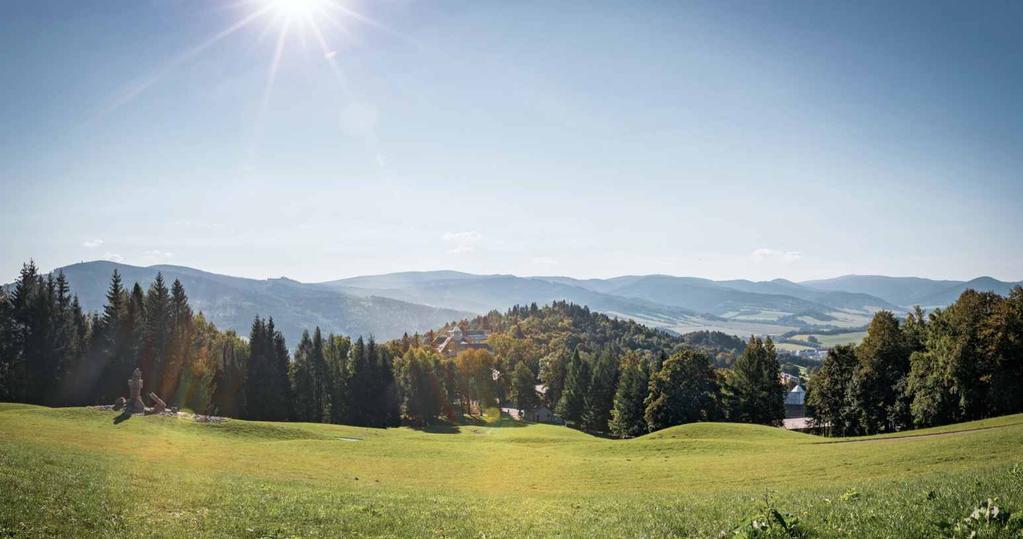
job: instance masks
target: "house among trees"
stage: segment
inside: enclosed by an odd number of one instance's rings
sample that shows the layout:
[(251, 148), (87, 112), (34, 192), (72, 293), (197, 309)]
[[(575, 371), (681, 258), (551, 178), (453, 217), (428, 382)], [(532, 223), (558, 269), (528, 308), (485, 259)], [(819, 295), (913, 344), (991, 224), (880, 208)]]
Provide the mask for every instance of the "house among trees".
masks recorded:
[(805, 401), (806, 391), (800, 384), (796, 384), (785, 396), (785, 418), (800, 418), (805, 416)]
[(472, 349), (481, 349), (490, 350), (490, 346), (486, 342), (489, 336), (489, 332), (481, 330), (474, 330), (464, 331), (457, 326), (447, 331), (447, 335), (440, 335), (435, 343), (438, 353), (450, 357), (456, 356), (460, 351)]
[(524, 410), (516, 408), (504, 407), (501, 408), (502, 413), (506, 413), (513, 419), (529, 422), (555, 424), (564, 424), (564, 421), (549, 408), (541, 404), (535, 407)]

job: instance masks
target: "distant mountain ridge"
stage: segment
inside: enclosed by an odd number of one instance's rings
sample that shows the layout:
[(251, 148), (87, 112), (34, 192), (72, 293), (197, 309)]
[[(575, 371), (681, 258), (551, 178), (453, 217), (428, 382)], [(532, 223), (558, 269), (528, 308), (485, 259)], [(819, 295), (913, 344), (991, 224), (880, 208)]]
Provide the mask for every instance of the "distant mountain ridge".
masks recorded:
[(103, 306), (111, 272), (118, 268), (127, 287), (136, 281), (146, 287), (160, 271), (168, 282), (180, 278), (194, 306), (220, 327), (246, 334), (254, 315), (271, 316), (292, 345), (303, 330), (318, 326), (327, 332), (391, 339), (405, 332), (423, 332), (465, 317), (532, 303), (543, 305), (556, 301), (569, 301), (601, 312), (679, 334), (695, 331), (718, 331), (744, 337), (754, 334), (779, 334), (796, 329), (827, 329), (860, 328), (880, 308), (902, 313), (917, 304), (929, 308), (951, 304), (967, 287), (1006, 295), (1016, 284), (983, 277), (968, 281), (942, 281), (911, 277), (849, 276), (796, 283), (782, 278), (769, 281), (720, 280), (664, 275), (633, 275), (602, 279), (578, 279), (562, 276), (522, 277), (506, 274), (482, 275), (446, 270), (367, 275), (319, 283), (303, 283), (285, 278), (258, 280), (217, 274), (183, 266), (163, 265), (142, 267), (98, 260), (61, 267), (86, 310), (97, 311)]
[(285, 336), (290, 347), (296, 345), (303, 330), (319, 326), (323, 331), (351, 335), (373, 335), (381, 340), (399, 337), (405, 332), (424, 332), (454, 320), (471, 316), (470, 312), (412, 304), (385, 297), (360, 297), (284, 278), (261, 280), (220, 275), (182, 266), (162, 265), (140, 267), (105, 261), (97, 261), (70, 265), (53, 271), (63, 271), (84, 309), (88, 311), (100, 311), (104, 306), (112, 272), (117, 268), (127, 289), (138, 281), (145, 289), (160, 271), (168, 284), (177, 278), (182, 282), (194, 310), (200, 311), (221, 329), (235, 329), (240, 335), (247, 336), (254, 316), (273, 317), (277, 327)]
[(967, 281), (937, 280), (915, 277), (895, 277), (871, 275), (847, 275), (830, 279), (806, 281), (799, 284), (809, 288), (825, 291), (842, 291), (867, 294), (883, 298), (891, 303), (905, 307), (919, 305), (926, 308), (940, 307), (953, 303), (967, 288), (983, 292), (993, 292), (1006, 296), (1013, 287), (1023, 285), (1023, 281), (1015, 282), (1007, 282), (984, 276)]

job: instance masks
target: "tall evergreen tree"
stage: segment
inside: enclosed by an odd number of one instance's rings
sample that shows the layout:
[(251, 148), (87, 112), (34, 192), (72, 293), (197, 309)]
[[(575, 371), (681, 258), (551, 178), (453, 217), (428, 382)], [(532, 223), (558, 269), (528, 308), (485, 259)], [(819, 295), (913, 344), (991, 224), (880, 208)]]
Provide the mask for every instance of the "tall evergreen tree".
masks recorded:
[(620, 378), (615, 395), (609, 426), (610, 431), (618, 437), (633, 437), (641, 435), (647, 431), (647, 427), (644, 414), (649, 382), (649, 366), (637, 353), (631, 352), (624, 357)]
[(852, 404), (850, 394), (853, 375), (858, 363), (855, 347), (851, 345), (840, 345), (830, 349), (819, 370), (812, 375), (809, 382), (806, 398), (806, 406), (816, 426), (824, 429), (833, 434), (843, 436), (857, 434), (860, 430), (858, 414)]
[(352, 345), (349, 355), (349, 368), (350, 366), (348, 393), (349, 397), (349, 404), (347, 422), (354, 425), (369, 425), (372, 405), (371, 368), (367, 354), (365, 343), (361, 336)]
[(317, 397), (316, 382), (315, 354), (313, 342), (307, 329), (302, 334), (291, 365), (290, 374), (293, 397), (293, 418), (298, 421), (317, 421), (319, 414), (319, 403)]
[(586, 397), (591, 379), (589, 362), (583, 359), (576, 348), (566, 368), (565, 383), (556, 411), (568, 425), (578, 427), (583, 425), (583, 418), (586, 408)]
[(610, 350), (604, 350), (595, 357), (589, 387), (585, 397), (585, 408), (583, 420), (586, 430), (597, 432), (604, 432), (608, 430), (610, 417), (619, 376), (618, 361), (612, 354)]
[(528, 366), (525, 361), (519, 361), (515, 366), (512, 377), (512, 397), (516, 408), (520, 410), (527, 411), (535, 408), (539, 403), (536, 391), (536, 377), (534, 373)]
[(14, 322), (12, 314), (12, 308), (10, 295), (4, 287), (0, 287), (0, 401), (10, 401), (15, 400), (14, 392), (12, 367), (15, 362), (15, 354), (17, 350), (14, 340)]
[(765, 342), (752, 335), (744, 350), (734, 364), (732, 375), (729, 379), (730, 391), (734, 399), (735, 408), (732, 412), (732, 419), (742, 422), (769, 424), (779, 423), (785, 416), (784, 402), (785, 388), (780, 381), (780, 367), (772, 341), (768, 338)]
[(171, 332), (170, 315), (170, 295), (163, 278), (162, 273), (158, 272), (146, 295), (145, 340), (141, 363), (141, 367), (147, 387), (154, 388), (163, 388), (163, 378)]
[(324, 353), (327, 371), (327, 392), (331, 407), (331, 416), (329, 421), (333, 423), (344, 423), (348, 409), (348, 394), (347, 390), (349, 379), (348, 363), (351, 346), (351, 340), (342, 336), (329, 335), (325, 342)]

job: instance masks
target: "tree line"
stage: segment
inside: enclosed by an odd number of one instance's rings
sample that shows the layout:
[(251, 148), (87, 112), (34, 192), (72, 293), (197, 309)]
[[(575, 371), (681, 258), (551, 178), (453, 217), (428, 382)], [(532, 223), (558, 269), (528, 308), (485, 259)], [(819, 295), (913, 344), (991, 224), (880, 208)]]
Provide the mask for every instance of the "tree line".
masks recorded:
[[(778, 354), (770, 338), (751, 337), (744, 345), (709, 334), (693, 340), (610, 317), (567, 302), (515, 307), (385, 343), (368, 338), (322, 334), (318, 327), (303, 333), (292, 354), (272, 318), (255, 317), (247, 338), (218, 329), (190, 307), (185, 289), (178, 280), (168, 286), (159, 274), (146, 290), (136, 282), (129, 289), (114, 271), (101, 313), (84, 313), (63, 275), (43, 275), (28, 262), (13, 287), (0, 290), (0, 400), (53, 405), (109, 404), (126, 393), (126, 381), (136, 366), (144, 372), (145, 392), (154, 391), (169, 404), (202, 413), (258, 420), (294, 420), (385, 427), (461, 420), (501, 405), (528, 411), (544, 405), (574, 428), (626, 438), (691, 421), (724, 421), (779, 424), (785, 413)], [(819, 426), (835, 434), (864, 434), (962, 421), (1023, 410), (1023, 290), (1016, 288), (1008, 297), (968, 291), (953, 305), (926, 315), (919, 309), (901, 321), (888, 311), (877, 312), (861, 345), (835, 347), (809, 382), (807, 403)], [(450, 358), (436, 351), (438, 336), (455, 327), (489, 331), (488, 349), (467, 349)]]
[(836, 435), (860, 435), (961, 422), (1023, 411), (1023, 288), (1015, 287), (1006, 298), (991, 292), (965, 291), (953, 305), (926, 314), (918, 307), (902, 321), (886, 310), (877, 313), (868, 327), (867, 335), (860, 344), (834, 347), (809, 382), (807, 404), (818, 426)]
[[(627, 436), (687, 421), (725, 419), (775, 422), (782, 417), (777, 362), (772, 345), (753, 339), (728, 376), (713, 367), (709, 355), (686, 345), (680, 338), (627, 321), (619, 321), (563, 301), (541, 308), (534, 304), (460, 323), (467, 329), (471, 324), (491, 331), (490, 349), (466, 349), (454, 357), (443, 356), (433, 347), (437, 333), (409, 336), (382, 345), (370, 339), (324, 334), (317, 328), (304, 332), (292, 355), (272, 319), (255, 317), (247, 339), (218, 329), (190, 307), (185, 289), (178, 280), (168, 286), (159, 273), (147, 289), (135, 282), (129, 289), (114, 270), (101, 313), (84, 313), (62, 274), (42, 275), (30, 261), (10, 290), (0, 291), (0, 400), (56, 405), (108, 404), (126, 393), (126, 381), (136, 367), (142, 369), (146, 393), (153, 391), (170, 404), (202, 413), (261, 420), (294, 420), (374, 426), (424, 425), (441, 420), (456, 421), (501, 404), (527, 409), (546, 403), (572, 427)], [(774, 404), (765, 407), (752, 402), (765, 396)], [(544, 395), (536, 391), (538, 384), (547, 384)]]

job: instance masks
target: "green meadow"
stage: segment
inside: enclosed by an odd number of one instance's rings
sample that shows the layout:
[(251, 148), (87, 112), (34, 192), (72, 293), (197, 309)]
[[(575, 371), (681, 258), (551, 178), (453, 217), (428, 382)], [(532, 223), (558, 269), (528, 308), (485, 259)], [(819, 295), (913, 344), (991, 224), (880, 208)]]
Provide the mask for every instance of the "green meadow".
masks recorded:
[[(997, 496), (1000, 508), (1023, 515), (1023, 414), (900, 434), (854, 439), (823, 438), (763, 426), (703, 423), (676, 427), (631, 440), (602, 439), (559, 426), (523, 424), (506, 420), (490, 424), (439, 427), (426, 432), (404, 428), (382, 430), (321, 424), (272, 423), (236, 421), (205, 425), (184, 417), (137, 416), (114, 426), (112, 412), (80, 408), (57, 409), (0, 403), (0, 537), (71, 536), (132, 537), (451, 536), (455, 537), (592, 536), (612, 537), (725, 536), (771, 506), (806, 537), (944, 537), (983, 500)], [(1015, 537), (1016, 515), (1008, 525), (985, 528), (990, 537)]]

